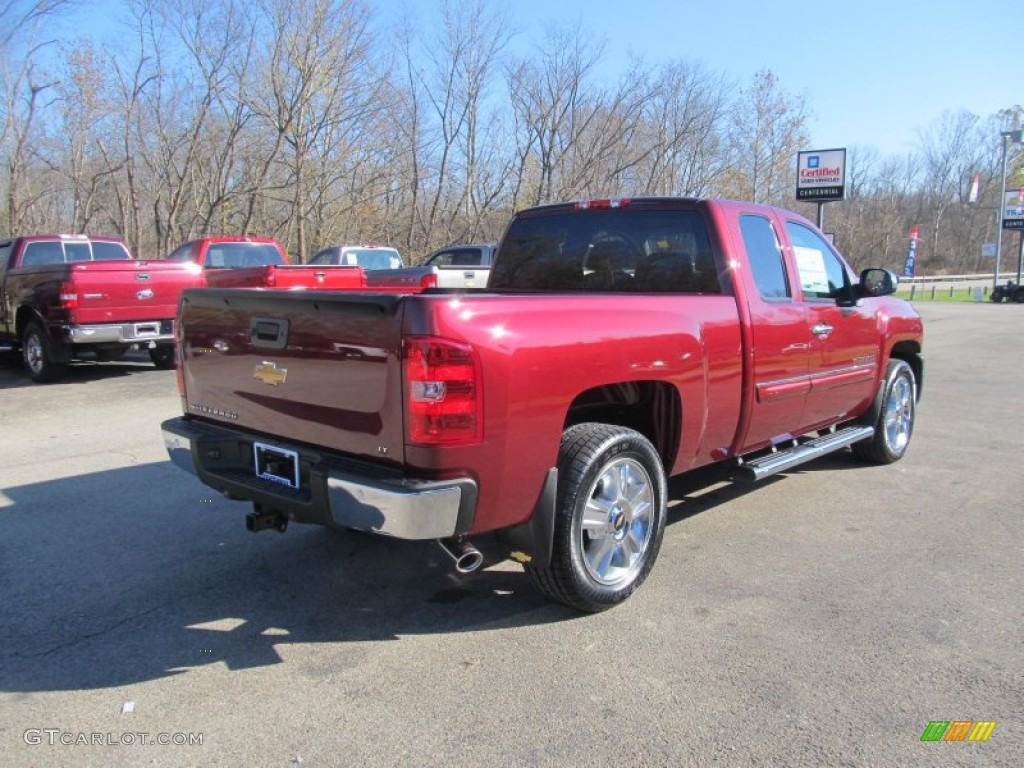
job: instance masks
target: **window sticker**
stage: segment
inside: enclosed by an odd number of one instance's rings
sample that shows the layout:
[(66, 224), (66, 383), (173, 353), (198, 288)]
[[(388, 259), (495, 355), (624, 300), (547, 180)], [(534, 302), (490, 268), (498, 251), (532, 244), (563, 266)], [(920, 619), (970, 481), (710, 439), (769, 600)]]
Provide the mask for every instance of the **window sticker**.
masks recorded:
[(819, 249), (801, 246), (794, 246), (793, 248), (800, 276), (802, 290), (806, 293), (813, 293), (822, 294), (826, 296), (830, 294), (830, 290), (824, 255)]

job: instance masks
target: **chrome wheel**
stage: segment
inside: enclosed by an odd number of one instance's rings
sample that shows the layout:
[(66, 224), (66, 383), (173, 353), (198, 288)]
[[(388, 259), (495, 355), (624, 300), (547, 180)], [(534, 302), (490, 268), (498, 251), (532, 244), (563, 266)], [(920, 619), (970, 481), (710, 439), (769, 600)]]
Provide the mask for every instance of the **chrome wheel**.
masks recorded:
[(627, 598), (643, 584), (656, 560), (664, 532), (667, 512), (667, 480), (660, 456), (645, 436), (627, 427), (598, 423), (582, 423), (567, 428), (563, 433), (558, 462), (558, 488), (550, 558), (524, 564), (533, 584), (554, 600), (587, 612), (605, 611)]
[(32, 375), (37, 376), (43, 372), (45, 365), (45, 355), (41, 339), (35, 332), (29, 332), (26, 336), (23, 345), (23, 353), (25, 364)]
[(918, 393), (917, 381), (913, 368), (903, 359), (891, 359), (886, 365), (886, 372), (871, 408), (855, 422), (870, 425), (875, 429), (871, 437), (852, 445), (852, 450), (859, 457), (872, 463), (887, 464), (900, 460), (908, 449), (913, 433)]
[(589, 491), (580, 529), (580, 542), (584, 565), (591, 578), (603, 585), (612, 586), (631, 580), (643, 564), (652, 536), (655, 495), (650, 477), (642, 464), (632, 458), (617, 458), (604, 466)]
[(913, 421), (914, 397), (912, 384), (908, 377), (900, 376), (894, 380), (885, 406), (884, 417), (884, 426), (885, 438), (890, 451), (898, 455), (903, 453), (909, 443)]

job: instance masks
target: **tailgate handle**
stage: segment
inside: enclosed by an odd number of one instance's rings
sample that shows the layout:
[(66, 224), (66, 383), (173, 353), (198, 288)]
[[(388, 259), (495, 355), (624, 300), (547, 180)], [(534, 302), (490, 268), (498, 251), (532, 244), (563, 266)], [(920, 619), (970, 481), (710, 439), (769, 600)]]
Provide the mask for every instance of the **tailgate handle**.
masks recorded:
[(274, 349), (283, 349), (287, 346), (289, 324), (289, 320), (257, 317), (251, 320), (250, 329), (251, 344), (255, 347)]

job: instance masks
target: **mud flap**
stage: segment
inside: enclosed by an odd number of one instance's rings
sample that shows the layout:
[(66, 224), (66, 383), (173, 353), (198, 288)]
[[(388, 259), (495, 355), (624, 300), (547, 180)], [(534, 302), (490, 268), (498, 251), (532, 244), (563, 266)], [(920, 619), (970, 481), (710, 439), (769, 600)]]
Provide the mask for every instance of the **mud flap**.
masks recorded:
[(529, 520), (519, 525), (497, 532), (496, 537), (500, 544), (507, 548), (511, 558), (521, 563), (527, 563), (536, 567), (548, 567), (552, 556), (558, 477), (558, 469), (553, 467), (547, 473), (542, 490)]

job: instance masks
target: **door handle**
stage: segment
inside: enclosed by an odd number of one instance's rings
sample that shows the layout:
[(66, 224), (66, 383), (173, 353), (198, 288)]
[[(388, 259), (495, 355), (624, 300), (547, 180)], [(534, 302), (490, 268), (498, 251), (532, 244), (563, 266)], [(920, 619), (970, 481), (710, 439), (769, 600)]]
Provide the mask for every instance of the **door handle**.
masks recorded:
[(833, 326), (826, 324), (822, 323), (814, 326), (811, 329), (812, 334), (819, 336), (826, 336), (834, 330)]

